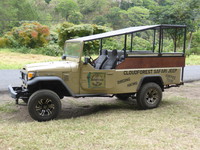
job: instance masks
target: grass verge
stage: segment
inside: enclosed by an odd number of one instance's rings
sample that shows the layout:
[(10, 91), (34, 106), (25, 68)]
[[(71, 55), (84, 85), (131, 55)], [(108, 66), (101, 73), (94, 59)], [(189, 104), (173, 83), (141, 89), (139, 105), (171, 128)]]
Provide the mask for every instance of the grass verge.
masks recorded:
[(186, 59), (186, 65), (200, 65), (200, 60), (199, 62), (200, 58), (200, 55), (189, 55), (191, 56), (187, 56)]
[[(78, 149), (82, 150), (89, 149), (108, 150), (112, 149), (129, 150), (137, 149), (146, 150), (152, 149), (156, 150), (181, 149), (198, 149), (200, 146), (200, 118), (199, 114), (200, 110), (199, 100), (191, 100), (183, 97), (165, 96), (165, 98), (157, 109), (147, 110), (138, 110), (135, 106), (131, 107), (127, 104), (113, 99), (97, 99), (83, 100), (77, 105), (78, 100), (69, 100), (67, 107), (63, 107), (62, 116), (60, 119), (52, 121), (39, 123), (31, 120), (18, 121), (17, 118), (8, 120), (0, 119), (0, 149), (53, 149), (66, 149), (71, 150)], [(92, 107), (90, 112), (84, 115), (79, 114), (79, 115), (73, 118), (74, 114), (85, 110)], [(72, 118), (68, 118), (70, 113)], [(25, 109), (24, 106), (20, 109)]]
[(0, 49), (0, 69), (21, 69), (24, 65), (32, 63), (42, 62), (53, 61), (60, 60), (60, 57), (54, 57), (41, 55), (29, 54), (25, 54), (13, 52), (9, 52), (11, 51), (8, 49)]
[(0, 113), (10, 113), (17, 112), (17, 108), (12, 104), (14, 103), (7, 103), (5, 104), (1, 104), (0, 107)]

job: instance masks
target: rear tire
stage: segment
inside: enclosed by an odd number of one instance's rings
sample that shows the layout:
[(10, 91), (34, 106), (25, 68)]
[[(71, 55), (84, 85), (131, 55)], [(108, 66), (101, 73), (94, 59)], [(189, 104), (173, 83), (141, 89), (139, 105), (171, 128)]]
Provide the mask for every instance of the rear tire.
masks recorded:
[(147, 83), (142, 86), (137, 95), (137, 103), (139, 108), (144, 109), (152, 109), (158, 107), (159, 104), (162, 99), (162, 91), (161, 87), (157, 84), (152, 82), (148, 83)]
[(48, 121), (54, 119), (59, 115), (61, 108), (61, 104), (59, 96), (54, 92), (50, 90), (39, 90), (32, 94), (30, 98), (29, 97), (28, 106), (28, 110), (30, 115), (34, 120), (41, 121)]

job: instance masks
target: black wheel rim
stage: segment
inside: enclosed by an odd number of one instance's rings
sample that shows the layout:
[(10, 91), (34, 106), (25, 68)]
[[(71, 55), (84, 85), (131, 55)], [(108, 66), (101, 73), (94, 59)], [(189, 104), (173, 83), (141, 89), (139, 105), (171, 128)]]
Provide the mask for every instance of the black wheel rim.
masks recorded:
[(145, 97), (147, 103), (151, 105), (152, 105), (156, 104), (159, 100), (159, 93), (156, 89), (152, 88), (151, 88), (147, 90)]
[(52, 115), (55, 109), (55, 103), (54, 105), (51, 99), (45, 98), (47, 99), (42, 99), (38, 100), (37, 104), (35, 108), (36, 111), (38, 115), (43, 117), (47, 117)]

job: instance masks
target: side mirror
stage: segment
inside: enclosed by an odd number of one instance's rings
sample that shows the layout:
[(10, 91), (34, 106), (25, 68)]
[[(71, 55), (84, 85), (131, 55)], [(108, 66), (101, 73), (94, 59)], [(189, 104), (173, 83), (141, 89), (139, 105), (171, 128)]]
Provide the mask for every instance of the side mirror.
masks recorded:
[(62, 58), (62, 60), (66, 60), (66, 55), (64, 55), (60, 58)]
[(90, 62), (90, 58), (88, 57), (84, 57), (84, 64), (88, 64)]

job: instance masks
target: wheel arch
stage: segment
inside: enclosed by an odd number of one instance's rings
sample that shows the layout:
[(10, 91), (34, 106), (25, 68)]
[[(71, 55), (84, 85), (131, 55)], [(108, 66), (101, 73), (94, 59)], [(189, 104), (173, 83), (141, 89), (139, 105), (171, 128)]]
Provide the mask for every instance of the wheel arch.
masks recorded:
[(42, 89), (46, 89), (54, 91), (61, 99), (65, 96), (74, 96), (73, 92), (70, 89), (65, 83), (62, 79), (56, 76), (44, 76), (40, 77), (35, 77), (34, 79), (30, 80), (27, 82), (27, 86), (28, 90), (32, 93), (38, 90)]
[(149, 76), (144, 76), (140, 81), (137, 88), (137, 91), (139, 91), (142, 86), (147, 83), (152, 82), (156, 83), (157, 84), (161, 87), (162, 91), (164, 91), (164, 83), (162, 77), (159, 75), (147, 75)]

